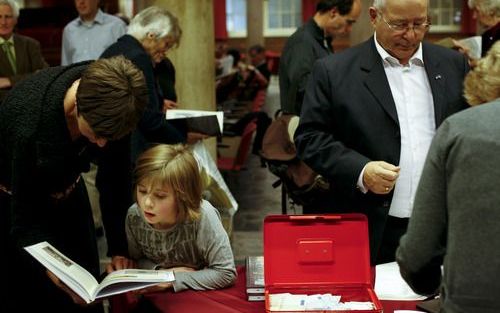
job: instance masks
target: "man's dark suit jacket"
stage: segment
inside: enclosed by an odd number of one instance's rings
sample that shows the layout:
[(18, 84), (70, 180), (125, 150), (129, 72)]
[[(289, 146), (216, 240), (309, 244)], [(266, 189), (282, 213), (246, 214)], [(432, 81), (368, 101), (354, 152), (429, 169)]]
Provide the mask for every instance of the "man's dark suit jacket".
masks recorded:
[[(5, 77), (9, 78), (13, 87), (18, 82), (38, 70), (48, 67), (48, 65), (45, 61), (41, 53), (41, 50), (39, 42), (32, 38), (20, 35), (14, 34), (13, 37), (16, 56), (17, 73), (14, 75), (7, 57), (2, 49), (0, 49), (0, 77)], [(0, 103), (10, 89), (0, 89)]]
[(333, 52), (331, 44), (331, 38), (325, 38), (324, 32), (317, 24), (312, 17), (307, 23), (302, 26), (293, 34), (289, 38), (284, 46), (280, 60), (279, 71), (280, 102), (283, 112), (292, 114), (299, 115), (300, 113), (305, 91), (311, 72), (314, 62), (319, 59), (325, 57)]
[[(317, 172), (330, 180), (333, 185), (332, 198), (334, 204), (332, 208), (332, 212), (360, 212), (368, 215), (369, 223), (371, 259), (374, 264), (382, 237), (393, 194), (377, 195), (371, 192), (364, 194), (357, 189), (357, 180), (366, 162), (382, 160), (395, 165), (399, 165), (400, 151), (400, 130), (396, 108), (384, 70), (382, 60), (377, 51), (373, 38), (355, 47), (322, 59), (316, 62), (308, 84), (300, 118), (300, 123), (295, 135), (295, 141), (299, 157)], [(468, 70), (467, 61), (462, 55), (452, 50), (423, 42), (423, 59), (433, 97), (436, 128), (448, 116), (467, 107), (462, 95), (462, 82)]]

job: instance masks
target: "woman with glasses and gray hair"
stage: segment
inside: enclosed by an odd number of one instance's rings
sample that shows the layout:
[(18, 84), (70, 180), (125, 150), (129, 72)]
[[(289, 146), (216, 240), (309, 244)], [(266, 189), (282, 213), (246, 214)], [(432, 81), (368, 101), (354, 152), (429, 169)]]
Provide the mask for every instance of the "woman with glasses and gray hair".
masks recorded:
[(481, 27), (485, 30), (481, 37), (482, 37), (482, 56), (485, 56), (488, 51), (494, 43), (500, 39), (500, 0), (469, 0), (468, 3), (469, 8), (473, 10), (473, 17), (478, 20)]
[[(132, 169), (136, 159), (150, 144), (155, 143), (173, 144), (186, 142), (187, 134), (184, 130), (179, 130), (166, 120), (163, 105), (163, 98), (155, 74), (155, 65), (165, 59), (167, 51), (179, 44), (182, 32), (177, 18), (167, 10), (153, 5), (141, 11), (130, 22), (127, 34), (119, 38), (117, 42), (108, 47), (100, 57), (105, 58), (121, 55), (128, 59), (140, 69), (144, 75), (147, 85), (149, 102), (136, 130), (130, 136), (109, 144), (99, 165), (96, 180), (96, 185), (99, 191), (99, 203), (101, 208), (103, 224), (105, 231), (109, 228), (121, 231), (106, 236), (108, 240), (108, 255), (112, 256), (111, 269), (120, 269), (127, 264), (127, 251), (124, 227), (126, 212), (133, 203), (132, 194)], [(120, 177), (121, 184), (115, 184), (116, 177)]]

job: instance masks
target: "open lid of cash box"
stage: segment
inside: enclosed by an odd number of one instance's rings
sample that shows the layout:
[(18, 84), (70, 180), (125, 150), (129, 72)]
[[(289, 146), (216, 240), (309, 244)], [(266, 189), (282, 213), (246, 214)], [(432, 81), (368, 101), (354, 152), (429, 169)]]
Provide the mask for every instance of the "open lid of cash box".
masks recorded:
[(271, 215), (266, 217), (264, 223), (264, 255), (265, 285), (277, 287), (281, 286), (286, 287), (309, 285), (323, 286), (334, 285), (362, 285), (371, 286), (370, 258), (367, 219), (365, 215), (359, 214), (338, 214), (334, 215)]

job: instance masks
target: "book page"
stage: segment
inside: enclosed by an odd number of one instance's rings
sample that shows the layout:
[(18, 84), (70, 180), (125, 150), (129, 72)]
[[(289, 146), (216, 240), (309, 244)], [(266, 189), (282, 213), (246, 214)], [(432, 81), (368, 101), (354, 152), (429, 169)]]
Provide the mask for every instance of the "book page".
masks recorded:
[(123, 270), (114, 271), (104, 278), (97, 291), (96, 298), (106, 297), (112, 295), (138, 289), (140, 289), (160, 283), (167, 282), (173, 282), (175, 279), (173, 272), (166, 270), (155, 270), (133, 269), (125, 269)]
[(481, 58), (482, 48), (482, 37), (480, 36), (474, 36), (472, 37), (466, 38), (458, 41), (459, 43), (463, 45), (468, 49), (468, 56), (474, 59), (478, 59)]
[(43, 265), (52, 272), (63, 282), (76, 293), (87, 302), (90, 302), (91, 296), (97, 288), (98, 283), (92, 275), (86, 270), (63, 254), (47, 242), (40, 242), (40, 243), (30, 246), (24, 248), (28, 252)]

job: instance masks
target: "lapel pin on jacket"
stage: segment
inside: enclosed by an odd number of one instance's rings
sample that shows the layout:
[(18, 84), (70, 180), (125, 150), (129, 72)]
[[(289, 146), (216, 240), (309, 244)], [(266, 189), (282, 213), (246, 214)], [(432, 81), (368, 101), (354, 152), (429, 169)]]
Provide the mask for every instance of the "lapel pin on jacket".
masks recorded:
[(438, 75), (435, 76), (435, 80), (439, 80), (443, 77), (442, 76), (438, 74)]

